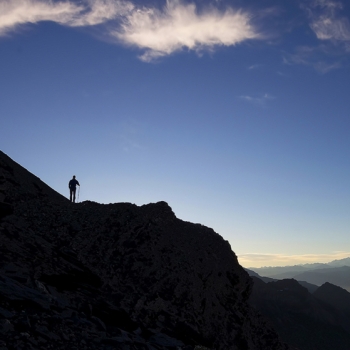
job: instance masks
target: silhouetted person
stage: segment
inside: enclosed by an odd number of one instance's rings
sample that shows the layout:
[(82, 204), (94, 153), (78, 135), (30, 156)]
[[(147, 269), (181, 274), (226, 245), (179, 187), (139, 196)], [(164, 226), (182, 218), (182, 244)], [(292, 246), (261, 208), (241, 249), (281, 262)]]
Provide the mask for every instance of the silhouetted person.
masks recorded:
[(76, 185), (80, 186), (79, 182), (76, 180), (76, 176), (72, 176), (74, 177), (69, 181), (70, 197), (70, 201), (74, 203), (75, 203), (76, 193)]

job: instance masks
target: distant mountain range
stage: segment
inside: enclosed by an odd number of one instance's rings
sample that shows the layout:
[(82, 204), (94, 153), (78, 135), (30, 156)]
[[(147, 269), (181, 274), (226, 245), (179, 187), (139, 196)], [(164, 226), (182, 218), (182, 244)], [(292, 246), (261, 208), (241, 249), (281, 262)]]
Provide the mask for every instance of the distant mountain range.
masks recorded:
[(292, 278), (301, 282), (306, 282), (318, 286), (328, 282), (350, 291), (350, 257), (344, 259), (332, 261), (328, 263), (319, 263), (299, 265), (290, 266), (268, 267), (246, 269), (250, 275), (256, 274), (267, 283), (266, 277), (274, 280), (278, 280)]
[(254, 282), (253, 291), (249, 299), (252, 306), (262, 313), (271, 323), (280, 336), (282, 340), (291, 345), (293, 349), (304, 350), (350, 350), (350, 293), (339, 287), (329, 283), (324, 284), (312, 292), (293, 279), (287, 279), (274, 281), (265, 283), (261, 278), (254, 276), (250, 276)]

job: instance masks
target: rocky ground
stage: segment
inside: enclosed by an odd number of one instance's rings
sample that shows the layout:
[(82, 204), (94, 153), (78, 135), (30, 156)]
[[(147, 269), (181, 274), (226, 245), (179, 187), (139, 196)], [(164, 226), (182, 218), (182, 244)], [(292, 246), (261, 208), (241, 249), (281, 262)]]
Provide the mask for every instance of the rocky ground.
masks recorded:
[(27, 349), (191, 349), (289, 349), (280, 340), (269, 324), (250, 307), (247, 301), (252, 289), (252, 280), (239, 264), (229, 244), (210, 228), (178, 220), (165, 201), (139, 207), (129, 203), (103, 205), (92, 202), (72, 204), (0, 151), (0, 350)]

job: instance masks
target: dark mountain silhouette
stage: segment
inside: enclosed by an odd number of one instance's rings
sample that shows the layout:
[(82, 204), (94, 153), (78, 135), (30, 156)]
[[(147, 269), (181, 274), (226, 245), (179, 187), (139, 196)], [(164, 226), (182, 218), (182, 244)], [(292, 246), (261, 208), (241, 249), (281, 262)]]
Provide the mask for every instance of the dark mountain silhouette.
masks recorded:
[(277, 279), (275, 279), (268, 277), (263, 277), (261, 276), (257, 273), (252, 270), (245, 268), (245, 269), (249, 275), (249, 276), (253, 276), (258, 278), (265, 282), (265, 283), (270, 282), (277, 281)]
[(165, 202), (138, 206), (128, 203), (103, 205), (92, 202), (73, 204), (50, 188), (0, 151), (0, 349), (13, 349), (131, 349), (221, 349), (256, 350), (287, 349), (268, 322), (247, 303), (252, 289), (252, 280), (239, 264), (229, 244), (219, 235), (207, 227), (179, 220)]
[[(271, 282), (275, 282), (279, 280), (268, 277), (263, 277), (258, 274), (255, 272), (249, 269), (245, 268), (246, 271), (248, 272), (249, 276), (256, 277), (266, 283)], [(298, 281), (299, 284), (307, 289), (310, 293), (314, 293), (319, 287), (319, 286), (312, 284), (309, 283), (305, 281)]]
[(346, 290), (342, 288), (327, 282), (317, 289), (313, 294), (316, 298), (325, 302), (346, 313), (350, 314), (350, 293)]
[(346, 350), (350, 349), (350, 314), (348, 311), (350, 293), (336, 286), (330, 284), (326, 284), (318, 288), (314, 294), (310, 294), (307, 289), (303, 287), (295, 280), (291, 279), (287, 279), (274, 282), (265, 283), (257, 277), (251, 277), (254, 282), (253, 291), (250, 298), (250, 303), (266, 317), (268, 318), (283, 340), (289, 344), (301, 350)]
[(259, 274), (252, 270), (245, 268), (245, 269), (249, 275), (250, 276), (252, 276), (260, 278), (261, 276)]

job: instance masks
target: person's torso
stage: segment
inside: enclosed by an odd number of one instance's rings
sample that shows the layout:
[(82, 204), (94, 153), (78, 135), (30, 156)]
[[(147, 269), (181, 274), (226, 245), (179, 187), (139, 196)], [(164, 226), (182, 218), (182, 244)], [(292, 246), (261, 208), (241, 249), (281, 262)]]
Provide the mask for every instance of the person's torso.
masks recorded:
[(78, 183), (79, 182), (75, 179), (71, 179), (73, 180), (70, 180), (69, 185), (70, 188), (75, 188)]

